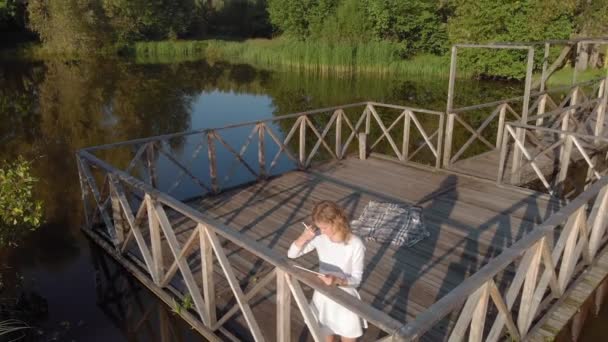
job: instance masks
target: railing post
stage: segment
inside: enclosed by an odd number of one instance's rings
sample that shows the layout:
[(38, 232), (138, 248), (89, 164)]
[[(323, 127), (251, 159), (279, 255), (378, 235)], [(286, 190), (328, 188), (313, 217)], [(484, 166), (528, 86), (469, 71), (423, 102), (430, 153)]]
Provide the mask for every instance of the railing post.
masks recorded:
[[(452, 143), (453, 137), (454, 117), (455, 113), (452, 113), (454, 96), (454, 90), (456, 74), (457, 58), (457, 47), (453, 46), (451, 50), (451, 56), (450, 69), (448, 91), (447, 101), (446, 108), (446, 114), (448, 115), (448, 119), (446, 128), (445, 133), (445, 146), (443, 154), (443, 167), (449, 167), (450, 165)], [(440, 148), (438, 145), (438, 149)]]
[[(526, 76), (522, 110), (520, 123), (527, 124), (531, 91), (532, 74), (534, 62), (534, 48), (530, 47), (528, 51)], [(519, 149), (515, 149), (513, 154), (512, 171), (512, 181), (513, 185), (518, 185), (521, 177), (520, 167), (522, 163), (523, 154)], [(525, 146), (525, 129), (521, 128), (517, 128), (516, 135), (518, 140)]]
[(147, 151), (146, 150), (147, 156), (147, 166), (150, 185), (155, 188), (157, 187), (157, 180), (155, 162), (154, 164), (155, 158), (155, 153), (154, 148), (155, 144), (153, 142), (148, 144)]
[(259, 177), (263, 179), (266, 178), (265, 155), (265, 146), (264, 142), (265, 136), (265, 127), (263, 123), (260, 123), (256, 126), (258, 126), (258, 156), (259, 170), (260, 174)]
[(362, 132), (361, 131), (358, 135), (359, 145), (359, 159), (364, 160), (368, 159), (367, 158), (367, 144), (366, 142), (367, 138), (367, 134)]
[(211, 188), (214, 193), (219, 193), (219, 188), (217, 178), (217, 171), (216, 152), (214, 140), (215, 131), (208, 131), (207, 134), (208, 149), (209, 169), (211, 184)]
[(276, 270), (277, 292), (277, 297), (276, 301), (277, 309), (276, 315), (277, 323), (277, 342), (287, 342), (291, 341), (291, 293), (287, 281), (285, 272), (277, 268)]
[(147, 194), (145, 194), (144, 199), (146, 202), (149, 227), (152, 252), (153, 265), (152, 274), (153, 280), (155, 284), (160, 286), (164, 267), (163, 261), (164, 262), (162, 250), (161, 235), (160, 225), (155, 213), (154, 200)]
[(90, 220), (90, 211), (89, 206), (87, 202), (90, 191), (88, 186), (84, 178), (84, 176), (81, 163), (83, 163), (82, 159), (77, 155), (76, 157), (76, 161), (79, 179), (81, 190), (81, 197), (83, 205), (83, 213), (85, 221), (85, 227), (91, 230), (92, 226)]
[(409, 146), (410, 128), (411, 120), (410, 111), (404, 111), (403, 137), (402, 146), (402, 151), (403, 161), (407, 161), (409, 156)]
[[(597, 97), (601, 97), (600, 104), (598, 105), (596, 123), (594, 131), (594, 135), (597, 137), (603, 136), (604, 127), (605, 119), (605, 115), (608, 108), (608, 70), (607, 75), (602, 82), (600, 86), (600, 90)], [(593, 142), (597, 145), (599, 145), (601, 141), (597, 139)]]
[(504, 135), (504, 130), (507, 105), (506, 103), (505, 103), (501, 105), (501, 106), (499, 114), (498, 127), (497, 133), (496, 148), (501, 148)]
[(117, 190), (114, 185), (115, 180), (113, 175), (109, 175), (108, 180), (110, 187), (111, 204), (112, 210), (112, 215), (114, 224), (115, 232), (115, 240), (114, 242), (117, 247), (122, 245), (124, 238), (126, 230), (127, 223), (122, 213), (120, 202), (118, 197)]
[(200, 249), (203, 294), (205, 302), (205, 313), (209, 320), (209, 324), (211, 327), (215, 325), (217, 321), (215, 299), (215, 286), (213, 274), (213, 251), (206, 232), (206, 228), (203, 224), (198, 224)]
[(540, 87), (540, 92), (544, 91), (546, 86), (547, 74), (548, 63), (550, 48), (550, 43), (545, 43), (544, 48), (544, 56), (543, 61), (541, 78)]
[[(545, 113), (548, 94), (542, 94), (539, 103), (537, 113), (537, 115), (541, 115)], [(536, 121), (536, 126), (541, 126), (543, 123), (544, 119), (539, 117)], [(539, 135), (541, 134), (541, 131), (537, 130), (536, 134)]]
[(441, 168), (442, 163), (443, 151), (443, 145), (445, 130), (445, 113), (441, 113), (439, 120), (439, 127), (437, 145), (437, 149), (436, 147), (437, 153), (436, 163), (435, 167), (438, 169)]
[(300, 165), (299, 165), (301, 169), (304, 169), (306, 160), (306, 116), (302, 116), (300, 121), (299, 136), (299, 159)]
[[(500, 155), (498, 172), (497, 179), (497, 184), (502, 184), (504, 170), (505, 168), (507, 156), (508, 141), (509, 137), (509, 133), (506, 128), (505, 130), (503, 127), (502, 139), (501, 137)], [(515, 145), (514, 148), (518, 148)]]
[(335, 144), (335, 153), (338, 160), (343, 159), (342, 152), (342, 117), (343, 113), (342, 110), (337, 110), (336, 113), (337, 117), (336, 118), (336, 123)]

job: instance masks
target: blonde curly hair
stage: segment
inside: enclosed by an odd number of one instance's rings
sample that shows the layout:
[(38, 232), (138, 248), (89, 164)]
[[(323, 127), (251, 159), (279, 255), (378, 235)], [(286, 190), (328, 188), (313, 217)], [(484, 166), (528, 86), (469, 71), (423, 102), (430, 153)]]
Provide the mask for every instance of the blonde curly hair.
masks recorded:
[(334, 202), (325, 200), (318, 203), (314, 206), (312, 213), (312, 220), (316, 223), (327, 223), (332, 225), (336, 231), (337, 236), (339, 241), (344, 242), (349, 241), (352, 234), (350, 226), (344, 209), (342, 208)]

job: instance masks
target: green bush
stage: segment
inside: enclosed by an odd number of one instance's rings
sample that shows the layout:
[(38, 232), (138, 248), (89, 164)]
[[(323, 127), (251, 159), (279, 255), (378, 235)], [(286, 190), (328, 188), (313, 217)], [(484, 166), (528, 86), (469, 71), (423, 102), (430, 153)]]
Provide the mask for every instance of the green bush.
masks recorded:
[(15, 245), (29, 232), (38, 228), (42, 221), (43, 209), (42, 202), (34, 199), (33, 188), (37, 180), (31, 173), (31, 163), (19, 157), (19, 159), (12, 163), (3, 163), (4, 167), (0, 167), (0, 247)]

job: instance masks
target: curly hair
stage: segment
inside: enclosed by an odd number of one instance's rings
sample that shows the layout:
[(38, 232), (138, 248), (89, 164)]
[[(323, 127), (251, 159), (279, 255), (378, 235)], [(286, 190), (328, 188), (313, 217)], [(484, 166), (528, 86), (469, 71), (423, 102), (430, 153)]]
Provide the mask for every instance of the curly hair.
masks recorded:
[(334, 202), (325, 200), (318, 203), (314, 206), (312, 213), (312, 218), (313, 222), (318, 223), (318, 222), (332, 224), (341, 242), (348, 242), (352, 234), (350, 226), (344, 209), (339, 206)]

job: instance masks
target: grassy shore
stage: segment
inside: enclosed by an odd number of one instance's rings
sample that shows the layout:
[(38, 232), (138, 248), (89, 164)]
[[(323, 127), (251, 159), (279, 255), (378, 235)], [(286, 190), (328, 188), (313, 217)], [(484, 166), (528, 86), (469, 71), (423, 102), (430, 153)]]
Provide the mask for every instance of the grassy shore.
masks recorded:
[(399, 56), (399, 49), (397, 45), (389, 42), (369, 42), (365, 44), (331, 44), (315, 42), (305, 42), (280, 39), (269, 40), (261, 39), (234, 41), (214, 40), (190, 41), (139, 42), (134, 45), (134, 54), (138, 62), (171, 62), (193, 60), (204, 58), (210, 60), (224, 60), (232, 62), (245, 63), (260, 67), (305, 70), (328, 74), (333, 73), (340, 74), (363, 73), (386, 74), (400, 74), (426, 76), (447, 76), (449, 71), (449, 60), (445, 57), (430, 55), (420, 55), (410, 59), (404, 59)]

